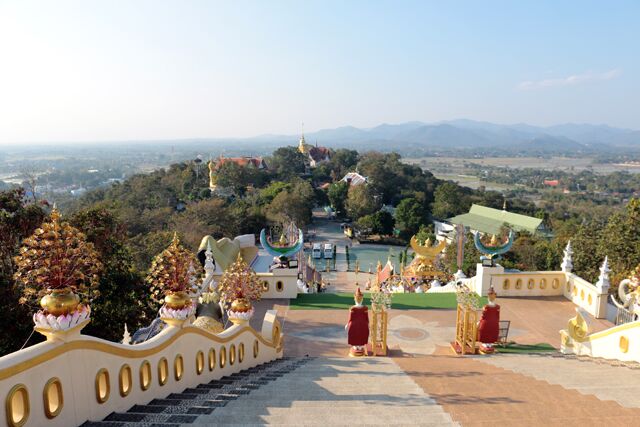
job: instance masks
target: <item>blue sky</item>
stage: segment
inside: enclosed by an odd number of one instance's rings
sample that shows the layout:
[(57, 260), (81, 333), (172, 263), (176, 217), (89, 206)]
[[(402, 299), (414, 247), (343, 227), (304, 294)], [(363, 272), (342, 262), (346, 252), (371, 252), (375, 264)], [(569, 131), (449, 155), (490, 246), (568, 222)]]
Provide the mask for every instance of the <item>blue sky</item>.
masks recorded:
[(245, 136), (267, 133), (297, 133), (303, 120), (308, 131), (346, 125), (364, 127), (415, 120), (430, 122), (462, 118), (505, 123), (555, 124), (567, 122), (598, 123), (640, 129), (640, 1), (504, 1), (434, 2), (422, 1), (125, 1), (0, 1), (0, 143)]

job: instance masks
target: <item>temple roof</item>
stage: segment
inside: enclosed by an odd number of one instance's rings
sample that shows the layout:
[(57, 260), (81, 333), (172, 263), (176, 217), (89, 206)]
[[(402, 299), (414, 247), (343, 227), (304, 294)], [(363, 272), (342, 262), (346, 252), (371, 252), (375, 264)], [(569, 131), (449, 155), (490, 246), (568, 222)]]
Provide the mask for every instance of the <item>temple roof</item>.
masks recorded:
[(330, 149), (326, 147), (317, 146), (313, 146), (308, 150), (308, 154), (310, 158), (317, 162), (330, 158)]
[(356, 172), (349, 172), (343, 177), (341, 181), (348, 182), (350, 185), (355, 186), (367, 183), (367, 178), (363, 176)]
[(262, 158), (258, 157), (222, 157), (222, 155), (216, 164), (216, 168), (221, 167), (224, 163), (228, 162), (232, 162), (238, 165), (243, 167), (247, 166), (251, 166), (260, 169), (265, 169), (267, 168), (266, 164)]
[(514, 213), (506, 211), (473, 204), (469, 212), (448, 219), (447, 221), (453, 224), (462, 224), (466, 227), (486, 233), (493, 234), (499, 234), (501, 228), (504, 224), (517, 231), (526, 231), (533, 234), (540, 230), (542, 219)]

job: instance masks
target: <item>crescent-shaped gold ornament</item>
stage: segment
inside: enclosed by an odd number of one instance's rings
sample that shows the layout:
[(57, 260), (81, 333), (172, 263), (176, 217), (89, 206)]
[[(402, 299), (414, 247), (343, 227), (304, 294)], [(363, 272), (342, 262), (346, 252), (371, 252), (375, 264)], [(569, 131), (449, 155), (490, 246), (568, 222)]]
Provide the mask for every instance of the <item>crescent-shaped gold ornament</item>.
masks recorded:
[(428, 239), (425, 245), (420, 245), (415, 236), (413, 236), (410, 241), (410, 244), (415, 253), (425, 258), (433, 259), (446, 248), (446, 241), (444, 240), (440, 242), (437, 246), (431, 246), (427, 244), (431, 242)]

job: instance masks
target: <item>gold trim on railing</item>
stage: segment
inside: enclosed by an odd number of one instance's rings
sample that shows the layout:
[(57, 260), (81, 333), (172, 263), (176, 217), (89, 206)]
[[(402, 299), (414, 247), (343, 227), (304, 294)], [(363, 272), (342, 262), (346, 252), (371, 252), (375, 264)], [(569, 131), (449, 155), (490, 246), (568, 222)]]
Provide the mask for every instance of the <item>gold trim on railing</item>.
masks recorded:
[(220, 368), (224, 368), (226, 364), (226, 350), (225, 346), (223, 346), (220, 348), (219, 355), (219, 364)]
[(233, 366), (235, 362), (236, 358), (236, 348), (234, 344), (231, 344), (229, 348), (229, 360), (230, 366)]
[(209, 349), (208, 357), (209, 371), (213, 371), (215, 369), (216, 363), (216, 353), (214, 348), (213, 347)]
[(140, 358), (152, 356), (167, 348), (183, 335), (195, 333), (217, 343), (225, 344), (233, 340), (246, 331), (248, 331), (252, 334), (266, 346), (276, 349), (277, 345), (265, 339), (253, 329), (248, 326), (228, 337), (223, 338), (196, 327), (188, 326), (183, 328), (174, 335), (154, 348), (140, 349), (135, 349), (136, 346), (128, 346), (128, 348), (119, 347), (105, 341), (81, 340), (67, 342), (32, 358), (18, 363), (14, 365), (0, 370), (0, 381), (25, 371), (68, 352), (78, 350), (87, 350), (100, 351), (125, 358)]
[[(103, 404), (109, 399), (110, 395), (110, 376), (108, 370), (105, 368), (101, 368), (97, 373), (95, 379), (95, 383), (96, 399), (99, 404)], [(104, 378), (104, 385), (101, 380)]]
[[(5, 405), (7, 423), (9, 427), (22, 427), (27, 421), (30, 415), (30, 406), (28, 390), (24, 384), (18, 384), (13, 386), (7, 395)], [(22, 401), (18, 402), (14, 402), (14, 397), (18, 397), (19, 395)]]
[(140, 384), (142, 391), (148, 390), (151, 385), (152, 381), (152, 371), (150, 362), (148, 360), (144, 360), (140, 366), (139, 378), (140, 376)]
[(158, 382), (160, 386), (164, 386), (167, 383), (169, 375), (168, 362), (165, 356), (158, 360)]
[(196, 358), (195, 362), (196, 366), (196, 371), (197, 375), (201, 375), (204, 370), (204, 354), (202, 351), (198, 351), (196, 355)]
[[(47, 381), (43, 389), (43, 401), (45, 414), (48, 419), (52, 419), (59, 415), (64, 406), (64, 396), (61, 382), (59, 378), (53, 377)], [(55, 392), (55, 396), (51, 394)]]
[(238, 359), (239, 363), (242, 363), (244, 359), (245, 351), (244, 343), (240, 343), (238, 347)]
[(132, 370), (128, 364), (123, 364), (120, 369), (119, 374), (119, 391), (121, 396), (125, 397), (131, 392), (132, 388)]
[(579, 341), (581, 342), (588, 341), (592, 341), (596, 339), (602, 338), (610, 335), (630, 329), (636, 328), (640, 327), (640, 321), (636, 321), (627, 323), (620, 325), (598, 332), (596, 332), (588, 336), (583, 340)]
[(181, 354), (179, 354), (175, 357), (174, 364), (174, 376), (176, 381), (180, 381), (182, 378), (184, 374), (184, 362), (183, 358)]

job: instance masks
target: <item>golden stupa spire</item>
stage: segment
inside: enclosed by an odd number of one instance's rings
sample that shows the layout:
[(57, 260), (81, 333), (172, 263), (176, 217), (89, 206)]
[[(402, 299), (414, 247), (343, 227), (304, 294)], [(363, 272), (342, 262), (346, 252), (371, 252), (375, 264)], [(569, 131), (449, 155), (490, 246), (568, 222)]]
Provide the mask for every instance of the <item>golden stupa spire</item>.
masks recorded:
[(304, 123), (302, 122), (301, 132), (301, 136), (299, 142), (298, 151), (303, 154), (307, 152), (307, 146), (304, 135)]

